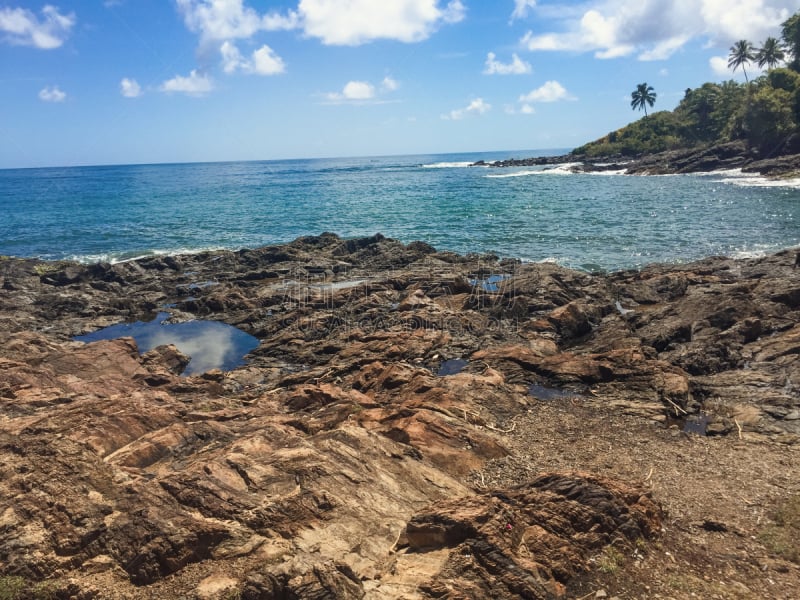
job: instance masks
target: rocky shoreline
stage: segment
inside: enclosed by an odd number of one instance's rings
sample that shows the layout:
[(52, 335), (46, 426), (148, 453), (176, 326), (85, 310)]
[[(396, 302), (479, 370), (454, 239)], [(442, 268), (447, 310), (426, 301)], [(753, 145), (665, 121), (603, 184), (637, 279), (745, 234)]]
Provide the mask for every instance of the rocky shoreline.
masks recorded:
[(476, 162), (472, 166), (486, 166), (499, 168), (570, 165), (570, 169), (575, 172), (589, 172), (622, 171), (630, 175), (655, 175), (699, 173), (741, 168), (743, 172), (778, 178), (791, 178), (800, 177), (800, 154), (771, 157), (761, 157), (749, 150), (743, 142), (731, 142), (704, 147), (671, 151), (634, 157), (611, 156), (595, 157), (590, 159), (572, 154), (521, 159), (511, 159), (487, 163), (483, 161)]
[[(800, 438), (800, 272), (793, 249), (755, 260), (716, 257), (685, 265), (653, 265), (641, 270), (594, 275), (549, 265), (439, 251), (421, 242), (405, 244), (379, 236), (347, 240), (325, 233), (280, 246), (87, 265), (0, 256), (0, 591), (23, 590), (11, 598), (600, 598), (791, 598), (800, 587), (796, 524), (785, 512), (800, 502), (800, 477), (795, 468)], [(160, 346), (141, 355), (131, 338), (82, 344), (71, 338), (115, 323), (148, 319), (163, 310), (172, 322), (207, 319), (228, 323), (258, 338), (259, 344), (239, 369), (181, 376), (188, 359), (175, 346)]]

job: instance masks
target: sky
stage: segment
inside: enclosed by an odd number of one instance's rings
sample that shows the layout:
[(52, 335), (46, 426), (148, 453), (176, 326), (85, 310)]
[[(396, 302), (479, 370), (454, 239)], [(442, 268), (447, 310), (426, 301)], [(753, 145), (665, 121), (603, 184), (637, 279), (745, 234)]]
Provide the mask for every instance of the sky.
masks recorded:
[[(728, 48), (737, 40), (747, 39), (757, 45), (769, 36), (780, 37), (780, 24), (800, 8), (800, 0), (159, 0), (0, 0), (0, 168), (306, 158), (574, 148), (641, 117), (630, 108), (630, 92), (646, 81), (658, 93), (655, 109), (672, 110), (687, 90), (708, 81), (744, 80), (744, 74), (727, 69)], [(759, 72), (750, 66), (750, 79)]]

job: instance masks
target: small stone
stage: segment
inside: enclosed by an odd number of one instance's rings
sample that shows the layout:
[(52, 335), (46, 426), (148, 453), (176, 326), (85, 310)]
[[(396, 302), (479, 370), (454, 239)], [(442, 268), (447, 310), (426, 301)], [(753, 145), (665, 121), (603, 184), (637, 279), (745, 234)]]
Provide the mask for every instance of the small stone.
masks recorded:
[(594, 597), (598, 599), (604, 599), (608, 597), (608, 595), (606, 591), (602, 589), (600, 589), (595, 593)]
[(197, 598), (204, 600), (212, 600), (220, 597), (223, 593), (232, 591), (236, 589), (239, 582), (235, 579), (226, 576), (216, 575), (212, 575), (202, 580), (196, 589)]
[(800, 410), (794, 410), (790, 412), (784, 417), (784, 420), (791, 421), (800, 420)]
[(706, 428), (706, 435), (724, 435), (728, 433), (733, 429), (730, 424), (722, 421), (716, 421), (708, 424)]

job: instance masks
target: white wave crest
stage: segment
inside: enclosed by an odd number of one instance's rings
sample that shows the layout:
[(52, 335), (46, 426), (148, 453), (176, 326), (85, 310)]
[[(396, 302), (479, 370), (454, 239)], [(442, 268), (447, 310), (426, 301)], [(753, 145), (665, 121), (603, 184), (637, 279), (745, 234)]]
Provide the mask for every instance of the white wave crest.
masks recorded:
[(500, 174), (486, 175), (485, 174), (484, 178), (497, 179), (503, 179), (521, 177), (536, 175), (541, 175), (543, 171), (520, 171), (518, 172)]
[(422, 165), (422, 168), (436, 169), (451, 168), (464, 168), (472, 166), (475, 163), (467, 161), (460, 162), (442, 162)]
[(204, 252), (211, 252), (227, 249), (220, 246), (196, 248), (179, 248), (168, 250), (158, 249), (139, 252), (123, 251), (95, 254), (87, 254), (81, 255), (75, 254), (65, 257), (65, 260), (73, 261), (84, 264), (92, 264), (102, 262), (113, 264), (128, 262), (158, 256), (174, 256), (188, 254), (198, 254)]
[(780, 188), (787, 188), (800, 189), (800, 177), (781, 179), (776, 179), (753, 173), (746, 173), (739, 169), (732, 169), (728, 170), (716, 171), (711, 175), (723, 177), (715, 181), (719, 183), (725, 183), (743, 187)]
[(547, 175), (575, 175), (574, 168), (583, 164), (577, 161), (572, 163), (566, 163), (553, 167), (543, 167), (521, 171), (485, 176), (487, 178), (501, 179), (519, 177)]

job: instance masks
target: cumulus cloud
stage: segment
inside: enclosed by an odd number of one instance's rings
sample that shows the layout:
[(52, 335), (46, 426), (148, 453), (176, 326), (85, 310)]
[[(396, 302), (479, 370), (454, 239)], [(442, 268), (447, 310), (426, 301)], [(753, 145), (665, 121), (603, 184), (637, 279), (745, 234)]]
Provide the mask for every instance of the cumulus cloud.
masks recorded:
[(527, 32), (520, 42), (530, 51), (547, 50), (594, 52), (597, 58), (612, 58), (636, 54), (640, 60), (665, 60), (692, 39), (702, 38), (726, 48), (734, 40), (742, 39), (761, 40), (768, 36), (777, 34), (781, 23), (797, 9), (796, 0), (591, 0), (588, 4), (577, 13), (564, 3), (564, 18), (560, 20), (556, 31), (539, 33)]
[[(728, 55), (724, 56), (714, 56), (709, 59), (709, 65), (713, 73), (720, 78), (729, 79), (735, 79), (744, 80), (744, 75), (742, 69), (738, 69), (734, 72), (728, 65)], [(746, 66), (747, 72), (751, 80), (764, 72), (764, 70), (754, 63)]]
[(261, 14), (249, 7), (245, 6), (243, 0), (177, 0), (178, 8), (188, 29), (199, 34), (204, 41), (215, 41), (250, 38), (259, 31), (291, 30), (298, 27), (298, 14), (291, 10), (285, 15), (275, 12)]
[(384, 0), (380, 2), (373, 0), (300, 0), (298, 10), (304, 31), (307, 35), (318, 38), (326, 45), (359, 45), (379, 39), (388, 39), (406, 42), (416, 42), (426, 39), (443, 24), (460, 22), (464, 18), (466, 9), (460, 0), (450, 0), (446, 6), (440, 7), (440, 0)]
[(269, 46), (265, 45), (253, 52), (250, 58), (243, 57), (237, 47), (227, 40), (220, 48), (223, 62), (223, 70), (227, 73), (232, 73), (239, 71), (250, 74), (255, 74), (267, 76), (281, 74), (286, 71), (286, 65), (282, 58), (275, 53)]
[(252, 59), (252, 64), (253, 72), (260, 75), (272, 75), (284, 73), (286, 69), (285, 64), (281, 57), (276, 54), (269, 46), (265, 45), (253, 52)]
[(538, 88), (533, 90), (527, 94), (520, 96), (519, 101), (523, 103), (540, 102), (554, 102), (564, 100), (576, 100), (558, 81), (550, 80)]
[(120, 83), (120, 92), (123, 97), (132, 98), (138, 97), (142, 95), (142, 91), (140, 86), (135, 79), (123, 78)]
[(731, 72), (728, 66), (728, 61), (727, 57), (718, 56), (714, 56), (709, 59), (709, 64), (713, 73), (714, 73), (718, 76), (722, 77), (731, 75)]
[(484, 74), (493, 75), (493, 74), (506, 75), (531, 74), (532, 68), (528, 62), (521, 60), (516, 53), (512, 54), (512, 60), (509, 64), (498, 61), (494, 53), (489, 51), (485, 64)]
[(30, 46), (41, 49), (51, 49), (60, 47), (65, 41), (76, 21), (74, 13), (64, 14), (60, 13), (58, 8), (46, 4), (41, 11), (41, 19), (32, 11), (22, 8), (0, 8), (0, 38), (6, 42), (15, 45)]
[(333, 92), (326, 94), (327, 99), (334, 102), (340, 102), (353, 101), (357, 102), (370, 100), (374, 98), (376, 94), (375, 87), (370, 83), (363, 81), (350, 81), (344, 87), (341, 92)]
[(381, 103), (387, 101), (379, 97), (382, 95), (389, 94), (399, 89), (399, 82), (387, 75), (377, 86), (369, 82), (365, 81), (354, 80), (347, 83), (341, 91), (328, 93), (324, 95), (327, 101), (333, 103)]
[(49, 102), (58, 103), (63, 102), (66, 98), (66, 93), (60, 90), (58, 86), (49, 86), (44, 88), (39, 92), (38, 96), (42, 101)]
[(213, 81), (206, 75), (201, 74), (196, 70), (192, 70), (188, 77), (178, 75), (171, 79), (164, 82), (160, 87), (160, 91), (168, 93), (183, 93), (196, 96), (205, 94), (213, 90)]
[(491, 105), (483, 100), (482, 98), (476, 98), (470, 102), (470, 104), (464, 108), (452, 110), (449, 114), (442, 115), (442, 118), (446, 120), (461, 120), (472, 115), (483, 115), (491, 110)]
[(514, 0), (515, 7), (513, 12), (511, 16), (511, 20), (522, 19), (526, 18), (530, 8), (536, 7), (536, 0)]
[[(218, 47), (219, 43), (239, 39), (250, 39), (259, 32), (302, 29), (306, 36), (318, 38), (326, 45), (360, 45), (379, 39), (387, 39), (405, 42), (416, 42), (426, 39), (443, 25), (456, 23), (464, 19), (467, 10), (461, 0), (384, 0), (380, 2), (373, 0), (300, 0), (296, 10), (260, 12), (247, 5), (245, 0), (175, 0), (187, 28), (200, 36), (202, 52)], [(231, 66), (234, 71), (241, 67)]]

